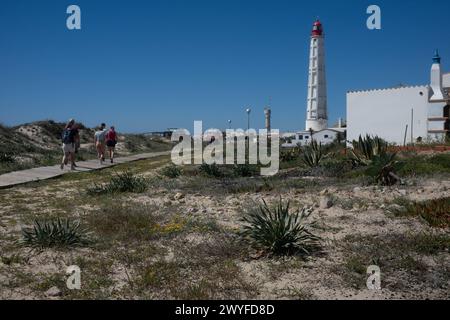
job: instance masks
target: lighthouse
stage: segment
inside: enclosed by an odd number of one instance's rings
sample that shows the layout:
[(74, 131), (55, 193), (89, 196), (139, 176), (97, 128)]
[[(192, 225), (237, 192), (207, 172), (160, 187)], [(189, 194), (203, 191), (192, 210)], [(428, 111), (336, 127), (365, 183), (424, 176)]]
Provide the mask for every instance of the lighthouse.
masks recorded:
[(327, 101), (327, 93), (326, 80), (325, 65), (324, 38), (323, 27), (320, 21), (316, 20), (314, 23), (310, 43), (309, 68), (308, 90), (307, 101), (307, 107), (306, 126), (305, 130), (320, 131), (326, 129), (328, 126)]

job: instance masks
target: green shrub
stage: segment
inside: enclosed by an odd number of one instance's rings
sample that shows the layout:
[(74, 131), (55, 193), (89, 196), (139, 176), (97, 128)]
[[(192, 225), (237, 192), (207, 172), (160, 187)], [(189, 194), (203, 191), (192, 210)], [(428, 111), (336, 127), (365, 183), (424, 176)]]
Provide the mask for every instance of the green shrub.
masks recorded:
[(320, 163), (324, 156), (323, 148), (321, 143), (317, 143), (317, 141), (316, 140), (312, 140), (310, 144), (306, 146), (305, 146), (303, 154), (303, 160), (306, 165), (310, 167), (316, 167), (320, 165)]
[(14, 163), (15, 161), (15, 159), (13, 155), (8, 153), (0, 153), (0, 163)]
[(443, 171), (442, 167), (436, 164), (429, 162), (424, 156), (415, 157), (407, 158), (402, 160), (404, 165), (398, 173), (404, 176), (409, 176), (428, 175)]
[(134, 175), (131, 171), (125, 171), (125, 172), (114, 175), (106, 185), (100, 185), (96, 184), (91, 187), (87, 188), (87, 193), (91, 195), (105, 194), (112, 193), (125, 193), (123, 192), (141, 193), (148, 189), (148, 184), (146, 179), (142, 177)]
[(109, 244), (117, 240), (129, 243), (139, 242), (153, 239), (154, 234), (152, 230), (163, 217), (158, 216), (158, 209), (152, 205), (146, 205), (138, 203), (117, 202), (113, 202), (106, 205), (102, 205), (84, 218), (92, 231), (98, 236), (102, 243)]
[(182, 175), (182, 169), (175, 165), (170, 165), (165, 167), (161, 170), (161, 174), (169, 178), (175, 179)]
[(315, 175), (319, 175), (329, 177), (342, 177), (352, 171), (353, 167), (352, 162), (347, 159), (327, 159), (321, 163), (319, 167), (318, 167), (313, 170)]
[(280, 152), (280, 158), (281, 162), (288, 162), (296, 160), (300, 158), (300, 151), (301, 151), (299, 147), (294, 147), (296, 148), (285, 149)]
[(450, 154), (448, 153), (441, 153), (443, 154), (438, 154), (433, 156), (429, 158), (427, 162), (431, 163), (430, 164), (438, 166), (442, 168), (447, 172), (450, 172)]
[(56, 247), (65, 247), (82, 246), (90, 244), (91, 241), (86, 230), (80, 227), (80, 222), (73, 222), (68, 219), (62, 219), (58, 218), (56, 219), (43, 221), (35, 220), (33, 228), (26, 228), (22, 229), (22, 237), (23, 235), (22, 243), (27, 246), (43, 248)]
[(204, 163), (199, 167), (199, 171), (204, 174), (211, 177), (215, 177), (218, 178), (223, 176), (223, 175), (218, 166), (216, 163), (211, 164), (211, 165)]
[(289, 201), (285, 206), (280, 198), (278, 205), (273, 208), (269, 208), (265, 201), (256, 209), (252, 209), (243, 216), (242, 221), (244, 224), (243, 229), (240, 233), (242, 237), (248, 241), (257, 248), (265, 250), (273, 254), (290, 254), (298, 252), (309, 254), (313, 250), (318, 248), (320, 239), (319, 237), (311, 233), (310, 228), (313, 224), (303, 221), (312, 214), (312, 210), (303, 209), (299, 211), (290, 213)]
[(243, 164), (239, 165), (235, 165), (233, 168), (233, 172), (235, 176), (240, 177), (250, 177), (254, 175), (255, 175), (256, 171), (255, 168), (248, 164)]
[(393, 185), (401, 181), (397, 174), (397, 172), (401, 166), (401, 163), (396, 160), (396, 154), (390, 154), (384, 153), (384, 154), (373, 156), (373, 157), (365, 172), (369, 176), (374, 180), (374, 182), (382, 185), (389, 186)]
[(446, 198), (434, 199), (421, 202), (402, 201), (398, 199), (396, 203), (402, 206), (402, 209), (394, 213), (399, 216), (418, 216), (427, 221), (430, 225), (434, 227), (443, 228), (450, 227), (450, 197), (444, 197)]

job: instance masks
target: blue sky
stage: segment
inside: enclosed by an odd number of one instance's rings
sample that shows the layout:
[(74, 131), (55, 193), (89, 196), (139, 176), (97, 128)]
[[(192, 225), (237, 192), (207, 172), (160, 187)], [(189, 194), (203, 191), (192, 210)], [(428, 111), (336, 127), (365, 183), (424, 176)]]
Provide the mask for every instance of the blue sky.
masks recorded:
[[(386, 87), (400, 84), (428, 84), (433, 49), (439, 48), (444, 69), (450, 71), (450, 50), (448, 13), (450, 9), (448, 0), (411, 1), (387, 0), (366, 1), (362, 0), (331, 1), (245, 0), (70, 0), (2, 0), (0, 4), (0, 122), (9, 125), (44, 119), (66, 120), (72, 116), (90, 126), (103, 121), (117, 126), (120, 131), (141, 132), (176, 127), (192, 128), (194, 120), (203, 120), (205, 128), (226, 128), (228, 119), (233, 120), (233, 127), (246, 127), (245, 106), (252, 106), (252, 127), (263, 128), (263, 107), (272, 98), (273, 127), (284, 130), (304, 128), (308, 63), (309, 39), (312, 23), (318, 15), (324, 25), (326, 36), (326, 54), (330, 125), (340, 116), (345, 117), (345, 95), (348, 90)], [(71, 4), (80, 5), (82, 12), (82, 31), (69, 31), (66, 27), (66, 7)], [(366, 27), (366, 8), (372, 3), (382, 8), (382, 31), (369, 31)]]

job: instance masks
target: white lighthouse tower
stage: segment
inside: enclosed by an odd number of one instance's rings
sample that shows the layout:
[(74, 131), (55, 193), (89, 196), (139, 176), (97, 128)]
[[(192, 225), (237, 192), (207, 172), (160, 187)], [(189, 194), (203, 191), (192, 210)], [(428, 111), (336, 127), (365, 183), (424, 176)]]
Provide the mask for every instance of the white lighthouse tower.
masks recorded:
[(320, 131), (326, 129), (328, 126), (327, 101), (327, 93), (325, 67), (324, 36), (321, 22), (318, 20), (314, 22), (311, 38), (310, 48), (309, 67), (308, 94), (307, 103), (306, 130)]

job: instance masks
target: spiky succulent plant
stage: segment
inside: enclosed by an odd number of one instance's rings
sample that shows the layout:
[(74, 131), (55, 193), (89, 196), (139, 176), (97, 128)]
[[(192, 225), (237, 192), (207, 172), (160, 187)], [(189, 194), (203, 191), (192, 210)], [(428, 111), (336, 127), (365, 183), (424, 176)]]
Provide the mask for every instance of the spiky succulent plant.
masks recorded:
[(305, 220), (312, 214), (312, 209), (304, 209), (290, 213), (290, 206), (289, 202), (285, 205), (280, 197), (278, 204), (273, 207), (269, 207), (265, 201), (256, 208), (250, 210), (242, 217), (243, 227), (240, 233), (242, 237), (250, 242), (254, 247), (265, 250), (273, 254), (289, 254), (297, 252), (308, 254), (313, 250), (319, 248), (320, 238), (311, 232), (312, 223), (307, 223)]

